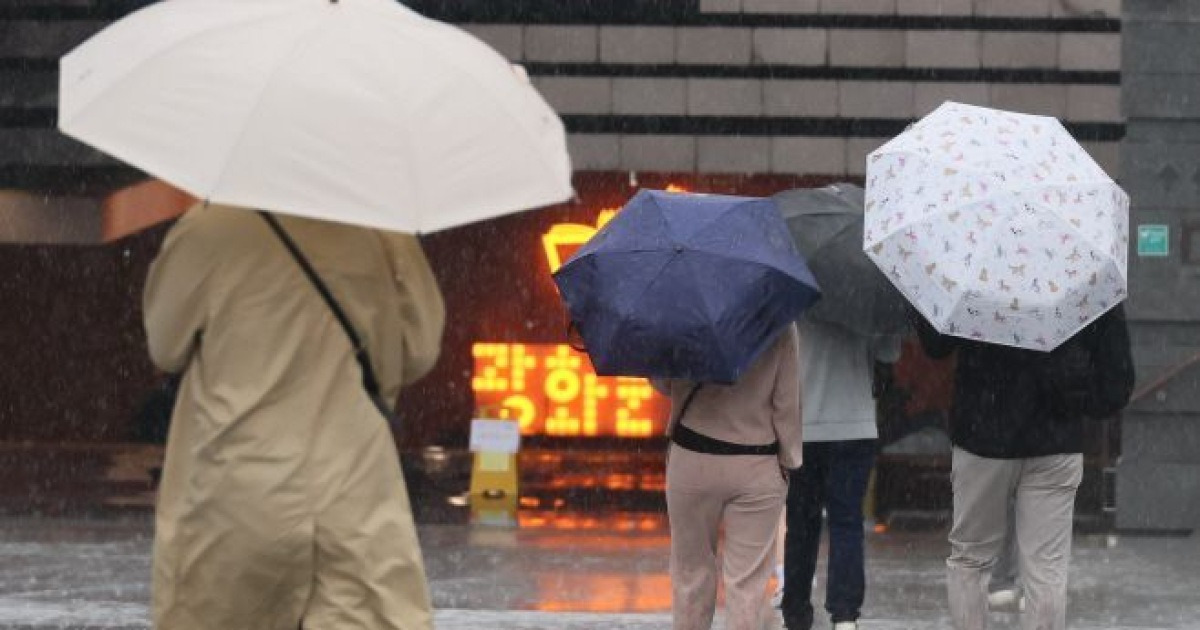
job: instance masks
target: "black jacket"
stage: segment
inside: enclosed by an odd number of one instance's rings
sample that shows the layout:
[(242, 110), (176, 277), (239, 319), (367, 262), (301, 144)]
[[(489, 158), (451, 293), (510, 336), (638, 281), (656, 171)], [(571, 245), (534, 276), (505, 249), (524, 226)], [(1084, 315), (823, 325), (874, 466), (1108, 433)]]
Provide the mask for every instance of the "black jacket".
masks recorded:
[(1104, 392), (1105, 401), (1093, 401), (1093, 413), (1100, 416), (1111, 414), (1123, 407), (1133, 388), (1134, 372), (1123, 308), (1118, 305), (1090, 324), (1053, 352), (1047, 353), (973, 341), (940, 334), (918, 313), (912, 317), (923, 347), (929, 356), (939, 359), (957, 351), (954, 399), (950, 415), (951, 439), (954, 445), (981, 457), (1009, 459), (1082, 452), (1085, 411), (1063, 412), (1056, 400), (1053, 382), (1061, 364), (1058, 360), (1072, 343), (1090, 353), (1097, 391)]

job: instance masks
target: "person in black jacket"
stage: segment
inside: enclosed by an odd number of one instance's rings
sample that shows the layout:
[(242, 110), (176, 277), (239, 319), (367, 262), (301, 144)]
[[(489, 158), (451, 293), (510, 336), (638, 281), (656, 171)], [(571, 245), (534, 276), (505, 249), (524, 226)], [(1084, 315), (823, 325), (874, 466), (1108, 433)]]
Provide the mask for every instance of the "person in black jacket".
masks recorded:
[(1104, 418), (1124, 407), (1133, 388), (1134, 373), (1123, 309), (1118, 304), (1052, 352), (1047, 353), (974, 341), (938, 334), (924, 318), (914, 312), (914, 324), (926, 353), (935, 359), (957, 353), (954, 401), (951, 412), (953, 523), (949, 538), (952, 549), (947, 561), (949, 602), (952, 621), (957, 630), (982, 630), (986, 627), (988, 581), (1007, 534), (1009, 500), (1013, 501), (1020, 576), (1027, 601), (1022, 626), (1026, 630), (1059, 630), (1065, 627), (1067, 582), (1075, 494), (1082, 477), (1083, 428), (1087, 417)]

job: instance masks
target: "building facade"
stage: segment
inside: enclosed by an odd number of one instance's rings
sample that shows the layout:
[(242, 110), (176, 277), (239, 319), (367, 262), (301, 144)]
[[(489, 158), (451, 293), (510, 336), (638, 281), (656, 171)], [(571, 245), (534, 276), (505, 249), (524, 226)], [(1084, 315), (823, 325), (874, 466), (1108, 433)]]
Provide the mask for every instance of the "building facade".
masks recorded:
[[(1058, 117), (1108, 173), (1120, 177), (1134, 199), (1135, 223), (1162, 222), (1175, 227), (1172, 254), (1190, 252), (1184, 209), (1195, 210), (1194, 147), (1195, 104), (1186, 81), (1196, 58), (1187, 44), (1196, 13), (1187, 2), (1156, 3), (1112, 0), (675, 0), (563, 2), (552, 0), (412, 0), (409, 6), (431, 17), (457, 23), (527, 70), (536, 86), (564, 119), (580, 199), (573, 203), (432, 236), (425, 240), (456, 317), (447, 333), (446, 357), (431, 376), (409, 393), (407, 445), (456, 444), (480, 406), (480, 353), (513, 352), (516, 345), (541, 344), (547, 362), (566, 340), (548, 273), (545, 236), (595, 224), (640, 186), (679, 186), (687, 190), (762, 195), (791, 187), (863, 179), (866, 154), (947, 99)], [(30, 379), (56, 383), (55, 362), (31, 356), (27, 336), (6, 329), (0, 336), (10, 367), (0, 380), (0, 391), (13, 402), (0, 406), (0, 442), (71, 440), (121, 442), (141, 397), (156, 381), (145, 360), (136, 313), (141, 280), (162, 228), (99, 244), (125, 232), (112, 226), (119, 207), (188, 203), (184, 197), (128, 193), (143, 175), (58, 134), (54, 128), (58, 57), (108, 23), (145, 4), (146, 0), (19, 0), (0, 7), (0, 218), (0, 254), (27, 271), (8, 281), (10, 320), (42, 332), (53, 357), (86, 347), (72, 365), (86, 371), (84, 357), (106, 357), (125, 378), (84, 381), (31, 397)], [(1186, 261), (1169, 258), (1133, 262), (1131, 306), (1142, 374), (1171, 367), (1194, 351), (1191, 313), (1160, 286), (1192, 291)], [(1186, 374), (1139, 402), (1125, 428), (1118, 497), (1159, 496), (1139, 491), (1166, 475), (1139, 437), (1171, 426), (1171, 444), (1195, 444), (1200, 432), (1193, 419)], [(583, 413), (546, 407), (537, 420), (543, 428)], [(1153, 177), (1173, 181), (1169, 199), (1137, 183)], [(1181, 156), (1170, 169), (1154, 168), (1164, 142)], [(80, 285), (73, 299), (47, 288), (48, 277)], [(62, 397), (96, 424), (62, 420)], [(95, 311), (124, 312), (111, 329), (95, 326)], [(1163, 525), (1157, 517), (1137, 518), (1126, 525), (1153, 529)], [(56, 320), (39, 316), (47, 303), (66, 305)], [(1118, 512), (1153, 513), (1137, 501), (1118, 505)], [(96, 389), (106, 391), (102, 408), (87, 409)], [(1180, 478), (1193, 480), (1181, 492), (1200, 484), (1193, 464)], [(1192, 517), (1194, 506), (1178, 513), (1172, 528)], [(1150, 95), (1172, 85), (1166, 101)]]
[(1200, 526), (1200, 372), (1196, 366), (1200, 356), (1200, 247), (1200, 69), (1200, 4), (1193, 2), (1158, 2), (1151, 0), (1125, 0), (1123, 27), (1123, 110), (1127, 118), (1127, 132), (1121, 147), (1120, 180), (1131, 197), (1130, 299), (1128, 305), (1140, 382), (1134, 401), (1123, 417), (1120, 461), (1116, 471), (1117, 525), (1123, 529), (1192, 530)]

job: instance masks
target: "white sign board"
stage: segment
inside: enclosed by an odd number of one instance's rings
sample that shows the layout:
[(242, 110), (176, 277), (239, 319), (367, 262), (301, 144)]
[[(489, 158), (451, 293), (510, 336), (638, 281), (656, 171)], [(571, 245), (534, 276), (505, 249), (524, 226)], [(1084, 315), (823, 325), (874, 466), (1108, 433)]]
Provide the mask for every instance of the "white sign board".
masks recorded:
[(520, 440), (519, 423), (514, 420), (482, 419), (473, 419), (471, 423), (469, 450), (475, 452), (502, 453), (518, 453)]

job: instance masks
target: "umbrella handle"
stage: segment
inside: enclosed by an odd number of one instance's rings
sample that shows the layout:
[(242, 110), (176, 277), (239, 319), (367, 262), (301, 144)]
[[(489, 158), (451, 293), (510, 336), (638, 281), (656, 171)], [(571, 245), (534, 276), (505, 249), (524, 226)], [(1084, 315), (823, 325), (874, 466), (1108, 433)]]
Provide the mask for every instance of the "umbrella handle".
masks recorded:
[(567, 342), (570, 347), (575, 350), (582, 353), (588, 353), (577, 324), (572, 319), (568, 319), (567, 328)]

